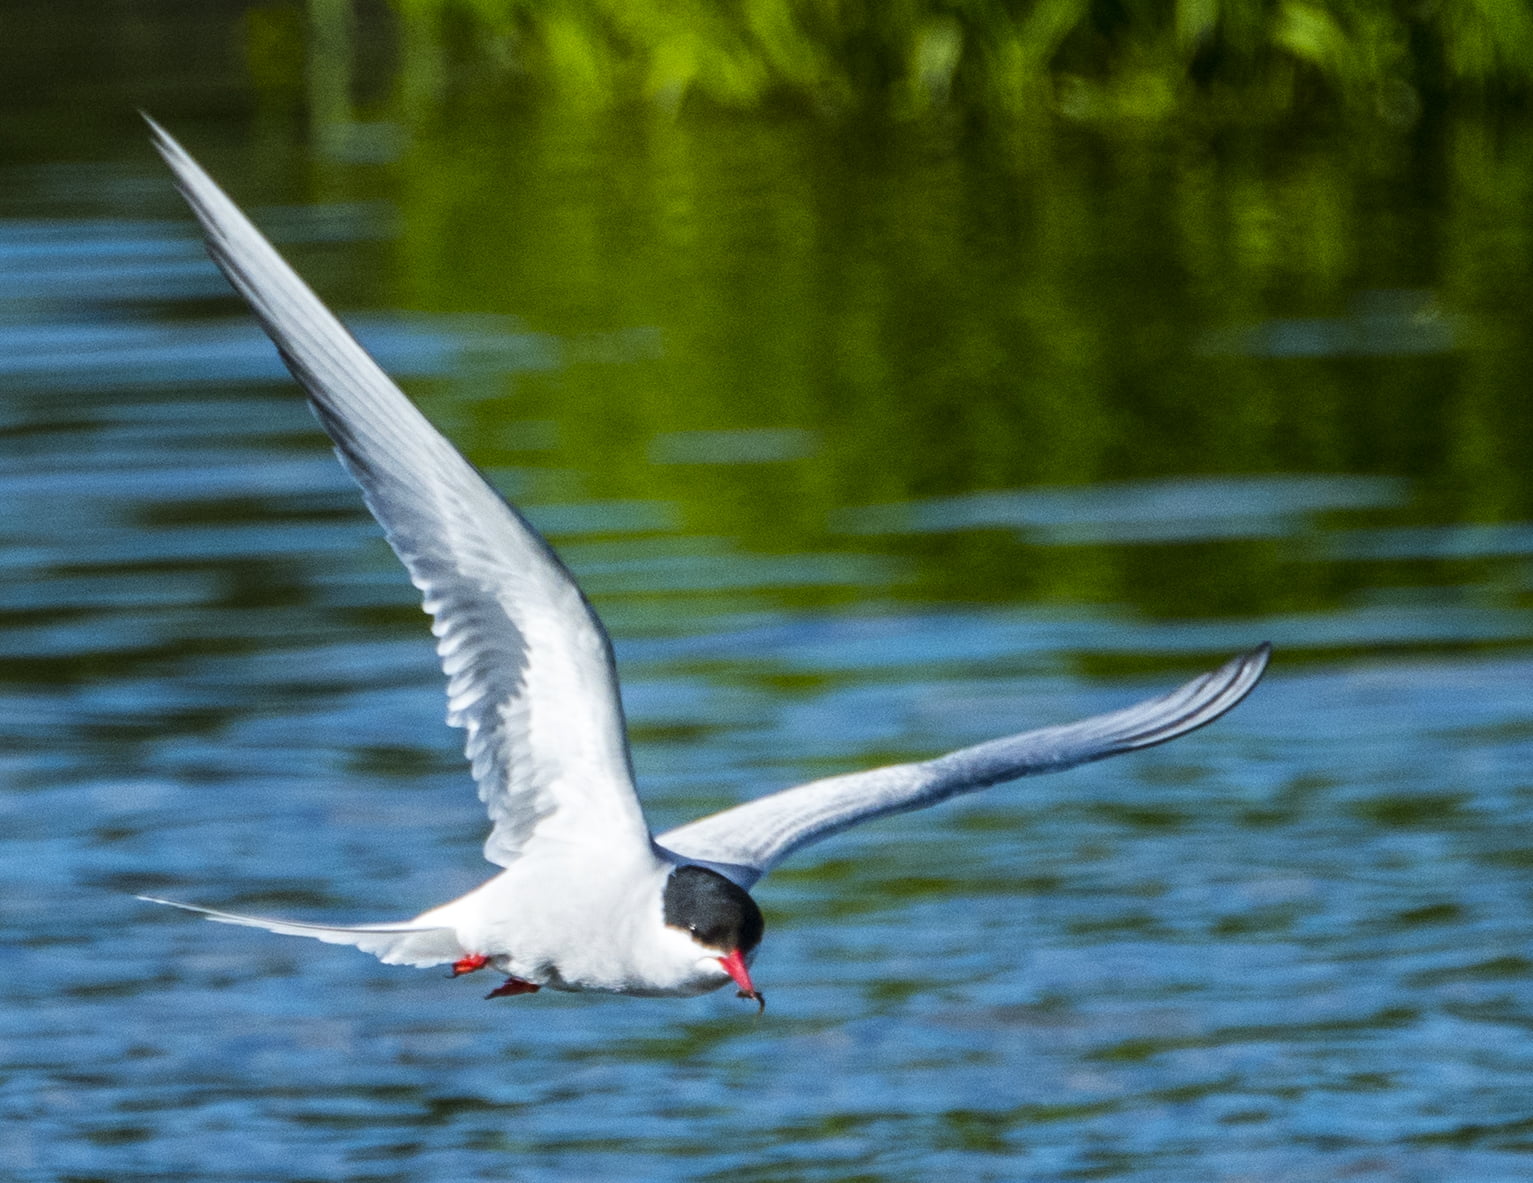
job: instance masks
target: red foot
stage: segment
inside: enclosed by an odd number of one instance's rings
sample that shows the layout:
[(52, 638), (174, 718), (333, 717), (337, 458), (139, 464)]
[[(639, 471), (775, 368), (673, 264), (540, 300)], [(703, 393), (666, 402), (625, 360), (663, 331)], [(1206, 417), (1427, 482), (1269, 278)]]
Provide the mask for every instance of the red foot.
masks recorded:
[(465, 956), (453, 964), (451, 976), (455, 977), (474, 972), (488, 964), (489, 958), (482, 954), (474, 953)]
[(542, 987), (538, 985), (515, 977), (508, 977), (504, 983), (486, 995), (486, 999), (498, 997), (535, 993)]

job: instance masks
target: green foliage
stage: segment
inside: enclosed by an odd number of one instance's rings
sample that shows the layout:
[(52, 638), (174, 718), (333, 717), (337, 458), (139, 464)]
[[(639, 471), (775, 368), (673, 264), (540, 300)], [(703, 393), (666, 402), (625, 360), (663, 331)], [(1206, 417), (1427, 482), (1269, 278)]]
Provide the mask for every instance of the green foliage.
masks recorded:
[(1010, 120), (1060, 116), (1074, 120), (1196, 118), (1249, 121), (1317, 110), (1409, 123), (1425, 105), (1450, 100), (1496, 101), (1533, 92), (1533, 7), (1522, 0), (1198, 0), (609, 0), (395, 0), (416, 46), (441, 46), (455, 22), (467, 23), (471, 36), (456, 40), (457, 52), (488, 56), (503, 73), (528, 79), (567, 102), (598, 108), (640, 101), (671, 109), (688, 102), (751, 110), (784, 104), (835, 114), (873, 110), (904, 118), (943, 113)]

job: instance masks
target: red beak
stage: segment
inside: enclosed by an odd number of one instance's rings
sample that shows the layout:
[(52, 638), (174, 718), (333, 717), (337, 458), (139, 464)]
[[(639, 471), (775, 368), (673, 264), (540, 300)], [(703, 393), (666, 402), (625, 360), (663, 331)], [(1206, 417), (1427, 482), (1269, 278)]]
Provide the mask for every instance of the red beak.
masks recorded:
[(754, 987), (745, 964), (743, 954), (738, 949), (717, 960), (740, 988), (738, 996), (758, 1001), (760, 1009), (764, 1011), (764, 998)]

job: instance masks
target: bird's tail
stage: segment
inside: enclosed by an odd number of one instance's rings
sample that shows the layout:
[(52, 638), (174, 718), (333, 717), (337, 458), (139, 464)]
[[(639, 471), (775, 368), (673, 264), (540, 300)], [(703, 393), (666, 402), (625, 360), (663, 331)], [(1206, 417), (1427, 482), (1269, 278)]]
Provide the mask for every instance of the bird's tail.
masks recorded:
[(138, 896), (143, 900), (189, 911), (218, 922), (259, 928), (280, 934), (308, 937), (328, 943), (350, 945), (372, 954), (387, 964), (400, 964), (423, 967), (453, 962), (464, 956), (465, 952), (452, 928), (426, 925), (411, 921), (357, 926), (326, 926), (232, 914), (156, 897)]

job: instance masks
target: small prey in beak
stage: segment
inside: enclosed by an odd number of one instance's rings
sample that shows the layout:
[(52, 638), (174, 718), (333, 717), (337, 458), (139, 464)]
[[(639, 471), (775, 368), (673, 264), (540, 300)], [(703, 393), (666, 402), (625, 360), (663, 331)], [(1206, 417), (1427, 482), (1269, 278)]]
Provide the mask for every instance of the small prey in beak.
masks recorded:
[(740, 987), (737, 997), (758, 1001), (758, 1014), (764, 1011), (765, 1005), (764, 995), (755, 989), (749, 975), (742, 952), (737, 949), (727, 956), (718, 959), (723, 968)]

